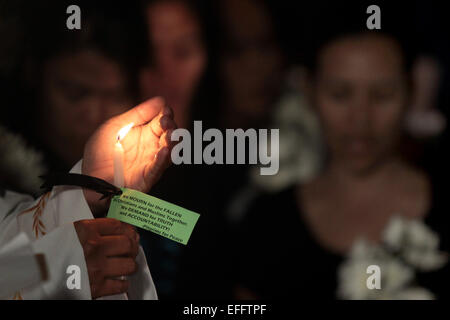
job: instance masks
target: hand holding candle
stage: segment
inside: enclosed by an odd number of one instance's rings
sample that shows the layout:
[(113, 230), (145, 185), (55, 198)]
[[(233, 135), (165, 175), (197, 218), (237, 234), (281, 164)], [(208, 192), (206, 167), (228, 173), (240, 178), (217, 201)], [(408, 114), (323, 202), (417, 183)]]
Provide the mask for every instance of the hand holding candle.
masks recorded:
[[(173, 113), (165, 104), (163, 99), (155, 98), (147, 101), (123, 114), (111, 119), (99, 128), (89, 140), (85, 148), (82, 173), (102, 179), (120, 186), (125, 186), (143, 192), (148, 192), (168, 166), (170, 162), (170, 153), (172, 146), (170, 136), (176, 125), (173, 119)], [(94, 214), (99, 214), (107, 209), (107, 201), (99, 201), (99, 195), (85, 189), (85, 196)]]

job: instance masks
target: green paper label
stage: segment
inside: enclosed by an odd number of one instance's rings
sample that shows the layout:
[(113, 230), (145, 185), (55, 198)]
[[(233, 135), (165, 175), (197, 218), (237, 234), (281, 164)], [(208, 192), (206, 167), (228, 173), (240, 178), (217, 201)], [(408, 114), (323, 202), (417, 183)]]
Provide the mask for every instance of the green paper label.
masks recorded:
[(188, 241), (200, 215), (199, 214), (157, 198), (132, 189), (122, 188), (122, 195), (113, 197), (110, 206), (107, 217), (116, 219), (121, 221), (152, 232), (172, 240), (186, 245)]

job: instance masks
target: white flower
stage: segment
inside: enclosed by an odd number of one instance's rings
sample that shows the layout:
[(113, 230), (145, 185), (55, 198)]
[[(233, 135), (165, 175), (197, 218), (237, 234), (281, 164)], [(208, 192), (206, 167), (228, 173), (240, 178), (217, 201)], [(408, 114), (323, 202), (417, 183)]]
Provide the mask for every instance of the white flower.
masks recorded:
[(337, 293), (338, 298), (343, 299), (355, 300), (362, 299), (367, 299), (370, 292), (368, 290), (366, 284), (367, 278), (366, 269), (369, 264), (363, 263), (359, 261), (355, 261), (351, 262), (347, 262), (341, 265), (338, 271), (338, 275), (339, 285)]
[(402, 257), (405, 261), (421, 271), (429, 271), (439, 269), (446, 263), (448, 258), (446, 254), (439, 251), (439, 236), (431, 230), (422, 222), (418, 220), (407, 219), (396, 216), (389, 223), (383, 234), (383, 243), (392, 250), (399, 251)]
[(435, 299), (435, 296), (428, 290), (424, 288), (418, 287), (409, 287), (401, 290), (385, 297), (385, 299), (390, 300), (431, 300)]
[(320, 170), (323, 158), (322, 145), (323, 145), (319, 123), (316, 115), (309, 107), (305, 99), (298, 92), (288, 91), (282, 96), (275, 109), (273, 127), (279, 129), (279, 170), (276, 175), (268, 176), (264, 176), (260, 175), (259, 166), (252, 168), (251, 175), (252, 183), (258, 187), (267, 191), (272, 192), (282, 189), (291, 184), (301, 182), (307, 181), (315, 176)]
[[(426, 289), (413, 285), (415, 270), (430, 271), (441, 267), (447, 262), (447, 255), (439, 251), (439, 237), (422, 222), (418, 220), (407, 219), (397, 216), (392, 218), (383, 232), (381, 245), (374, 245), (362, 240), (355, 241), (349, 253), (347, 260), (342, 263), (338, 270), (338, 297), (342, 299), (385, 299), (394, 300), (398, 299), (417, 300), (423, 300), (434, 299), (434, 295)], [(380, 268), (381, 289), (369, 289), (367, 283), (368, 279), (371, 275), (366, 273), (369, 265), (376, 265)]]
[[(379, 246), (370, 244), (363, 240), (360, 240), (355, 242), (346, 261), (342, 264), (338, 270), (338, 276), (339, 284), (337, 293), (339, 298), (344, 299), (390, 299), (389, 297), (393, 296), (408, 284), (413, 278), (414, 273), (412, 269), (398, 260), (392, 257), (389, 253)], [(370, 275), (367, 272), (367, 268), (372, 265), (379, 266), (381, 273), (381, 289), (369, 289), (367, 285), (367, 281)]]
[(438, 135), (444, 131), (447, 125), (447, 120), (444, 114), (437, 109), (434, 108), (430, 110), (415, 110), (411, 109), (407, 114), (405, 123), (406, 125), (406, 129), (415, 137), (421, 138), (425, 138), (434, 136)]
[(414, 270), (397, 259), (392, 259), (392, 258), (384, 261), (379, 265), (381, 270), (381, 278), (382, 288), (381, 290), (384, 296), (389, 296), (389, 295), (402, 290), (409, 282), (413, 280), (414, 276)]
[(402, 242), (406, 226), (405, 220), (396, 215), (390, 221), (384, 231), (382, 237), (383, 242), (390, 248), (397, 251), (401, 249), (403, 244)]
[(42, 182), (38, 176), (46, 172), (44, 167), (41, 154), (27, 147), (24, 140), (17, 135), (12, 134), (2, 127), (0, 127), (0, 152), (2, 156), (0, 158), (0, 169), (2, 174), (13, 179), (21, 191), (36, 195), (40, 192), (40, 186)]

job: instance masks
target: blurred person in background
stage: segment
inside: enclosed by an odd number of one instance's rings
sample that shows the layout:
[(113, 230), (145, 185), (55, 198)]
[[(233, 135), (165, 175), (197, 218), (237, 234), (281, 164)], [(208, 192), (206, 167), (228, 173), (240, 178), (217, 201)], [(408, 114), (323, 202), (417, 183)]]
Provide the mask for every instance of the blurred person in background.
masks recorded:
[(194, 1), (184, 0), (153, 0), (144, 2), (144, 12), (148, 27), (148, 38), (151, 49), (150, 65), (141, 70), (140, 79), (141, 94), (144, 99), (156, 96), (162, 96), (173, 109), (178, 127), (187, 128), (191, 125), (192, 119), (191, 103), (207, 66), (207, 52), (204, 37), (203, 25), (199, 16), (198, 8)]
[(267, 5), (264, 1), (248, 0), (241, 1), (236, 0), (220, 1), (218, 5), (220, 31), (218, 57), (218, 69), (220, 85), (223, 92), (223, 100), (220, 107), (219, 120), (224, 128), (256, 128), (263, 127), (268, 123), (271, 112), (280, 93), (284, 70), (284, 58), (276, 32), (274, 22)]
[[(436, 176), (410, 164), (401, 151), (405, 128), (404, 124), (414, 91), (411, 79), (414, 51), (404, 34), (389, 26), (398, 11), (383, 8), (383, 29), (379, 31), (367, 31), (363, 17), (367, 6), (353, 4), (342, 8), (330, 5), (318, 15), (311, 15), (315, 32), (311, 44), (313, 49), (308, 60), (308, 98), (319, 116), (327, 149), (326, 161), (319, 175), (305, 184), (287, 188), (277, 193), (263, 195), (253, 202), (243, 222), (234, 247), (237, 251), (235, 269), (237, 282), (235, 297), (245, 299), (253, 298), (372, 299), (428, 299), (448, 297), (449, 265), (447, 261), (450, 248), (448, 211), (449, 207), (445, 187), (448, 171), (442, 171)], [(371, 290), (368, 285), (371, 272), (368, 268), (374, 265), (380, 267), (381, 285), (380, 290)]]
[[(277, 37), (275, 25), (268, 6), (264, 1), (221, 1), (209, 4), (210, 12), (209, 30), (198, 30), (203, 24), (196, 20), (200, 16), (198, 7), (194, 7), (190, 1), (150, 1), (147, 7), (151, 43), (155, 63), (141, 74), (141, 85), (147, 83), (148, 92), (161, 90), (175, 110), (175, 116), (180, 126), (192, 129), (192, 122), (187, 126), (182, 124), (186, 121), (203, 120), (203, 130), (213, 127), (223, 130), (229, 128), (262, 128), (268, 125), (283, 91), (285, 67), (283, 56)], [(238, 193), (247, 196), (246, 189), (249, 166), (243, 165), (212, 166), (204, 165), (181, 165), (170, 168), (166, 174), (166, 179), (160, 183), (152, 193), (181, 204), (203, 215), (187, 248), (145, 232), (141, 234), (148, 251), (153, 257), (158, 254), (159, 266), (152, 268), (161, 297), (178, 297), (189, 291), (191, 296), (195, 294), (188, 288), (197, 287), (197, 297), (227, 297), (229, 284), (228, 277), (229, 270), (227, 258), (222, 254), (233, 235), (228, 228), (228, 207)], [(207, 102), (200, 103), (187, 109), (175, 99), (177, 91), (189, 92), (196, 87), (192, 79), (199, 79), (201, 62), (205, 62), (204, 44), (199, 42), (211, 35), (208, 47), (213, 55), (211, 68), (207, 72), (215, 89), (199, 85), (200, 95), (207, 96)], [(198, 203), (198, 194), (207, 195)], [(187, 54), (179, 55), (180, 51)]]
[[(153, 0), (142, 2), (143, 10), (147, 24), (148, 41), (150, 49), (148, 64), (140, 71), (140, 88), (142, 97), (163, 96), (173, 109), (177, 125), (193, 133), (193, 120), (206, 120), (208, 113), (204, 109), (214, 109), (217, 101), (211, 89), (216, 84), (210, 80), (208, 69), (209, 48), (206, 41), (208, 32), (204, 26), (207, 19), (204, 14), (207, 1), (179, 0)], [(141, 241), (149, 259), (153, 260), (152, 271), (160, 299), (174, 299), (189, 296), (194, 298), (215, 297), (224, 296), (223, 287), (223, 277), (217, 278), (217, 271), (221, 269), (217, 240), (225, 237), (226, 232), (218, 214), (216, 199), (212, 196), (202, 197), (212, 191), (219, 181), (213, 178), (216, 168), (204, 165), (181, 165), (171, 166), (166, 172), (165, 179), (156, 185), (151, 194), (199, 213), (201, 217), (187, 247), (144, 230), (140, 230)]]
[[(24, 299), (91, 299), (123, 293), (112, 298), (157, 299), (156, 291), (135, 230), (130, 226), (111, 219), (92, 219), (105, 216), (107, 208), (95, 193), (77, 188), (58, 187), (35, 200), (29, 194), (36, 195), (42, 182), (39, 178), (49, 167), (44, 167), (41, 154), (36, 149), (40, 141), (62, 157), (46, 158), (51, 169), (65, 168), (83, 157), (83, 146), (77, 159), (71, 147), (78, 149), (79, 140), (96, 124), (110, 118), (110, 114), (121, 112), (117, 104), (133, 100), (131, 65), (122, 65), (126, 60), (108, 56), (116, 45), (113, 25), (105, 16), (118, 20), (119, 15), (112, 16), (103, 8), (80, 4), (84, 14), (83, 31), (68, 31), (65, 23), (67, 3), (46, 2), (38, 4), (0, 1), (0, 32), (2, 43), (0, 54), (0, 74), (3, 117), (0, 129), (0, 196), (1, 202), (0, 263), (3, 276), (0, 294), (1, 298)], [(132, 130), (138, 135), (142, 127), (138, 121), (143, 121), (154, 129), (164, 125), (160, 131), (166, 138), (164, 143), (158, 134), (145, 136), (147, 145), (155, 140), (161, 144), (169, 144), (167, 130), (175, 127), (172, 114), (161, 99), (153, 99), (109, 121), (97, 131), (85, 148), (83, 166), (80, 160), (72, 171), (111, 180), (111, 161), (103, 161), (100, 167), (96, 160), (110, 156), (104, 151), (110, 151), (104, 140), (118, 134), (116, 130), (133, 118), (136, 125)], [(146, 192), (153, 185), (169, 163), (170, 150), (161, 145), (159, 149), (149, 148), (141, 149), (150, 155), (144, 169), (150, 169), (150, 175), (136, 174), (142, 178), (130, 183), (130, 187)], [(70, 290), (66, 285), (66, 269), (68, 265), (80, 266), (81, 290)], [(108, 235), (113, 234), (118, 237), (115, 243), (99, 237), (99, 230)], [(46, 126), (56, 129), (51, 138), (44, 134)], [(121, 281), (113, 278), (124, 275), (130, 276), (127, 280)], [(128, 242), (122, 236), (130, 237), (128, 249), (120, 245)], [(17, 132), (25, 133), (28, 143), (18, 136)], [(142, 163), (134, 161), (135, 169), (142, 169)], [(104, 263), (99, 273), (99, 260)], [(120, 17), (127, 16), (120, 10)], [(30, 148), (30, 141), (34, 143), (34, 148)], [(58, 134), (63, 135), (57, 143)]]
[[(448, 96), (449, 88), (450, 44), (447, 40), (449, 36), (449, 31), (446, 27), (446, 21), (444, 3), (419, 0), (414, 2), (416, 21), (413, 28), (417, 31), (417, 42), (420, 47), (420, 55), (413, 66), (413, 81), (416, 88), (409, 114), (406, 120), (407, 128), (416, 145), (414, 149), (410, 148), (411, 152), (420, 164), (428, 168), (437, 174), (448, 165), (448, 157), (442, 147), (448, 144), (448, 129), (447, 131), (449, 112), (449, 101)], [(438, 158), (441, 164), (435, 163)]]
[[(219, 89), (219, 96), (211, 122), (211, 126), (223, 130), (240, 128), (244, 130), (252, 128), (256, 129), (268, 127), (277, 102), (282, 92), (282, 82), (286, 66), (274, 19), (267, 2), (258, 0), (230, 1), (216, 1), (214, 8), (216, 35), (214, 43), (216, 57), (214, 65)], [(220, 184), (217, 191), (221, 196), (220, 200), (226, 218), (237, 221), (241, 211), (235, 213), (234, 207), (245, 207), (245, 203), (257, 193), (252, 187), (248, 186), (250, 165), (246, 164), (222, 166), (218, 171)], [(228, 179), (232, 175), (235, 179)]]
[(44, 171), (51, 170), (67, 171), (81, 157), (84, 145), (88, 138), (100, 124), (112, 117), (125, 111), (135, 104), (138, 99), (138, 71), (147, 55), (145, 43), (145, 25), (140, 13), (138, 3), (116, 4), (82, 1), (77, 4), (81, 10), (81, 30), (69, 30), (66, 25), (66, 21), (69, 16), (65, 11), (71, 3), (64, 1), (41, 1), (37, 3), (26, 3), (21, 10), (21, 21), (24, 34), (20, 57), (17, 61), (15, 87), (8, 95), (7, 104), (11, 111), (11, 118), (5, 120), (12, 130), (23, 135), (27, 142), (44, 154)]
[(221, 94), (221, 101), (219, 101), (216, 124), (220, 128), (240, 128), (245, 129), (272, 128), (279, 129), (279, 172), (272, 176), (261, 176), (259, 166), (239, 165), (223, 167), (223, 177), (234, 175), (237, 179), (220, 179), (226, 182), (221, 193), (225, 200), (225, 214), (231, 225), (239, 225), (250, 202), (263, 191), (276, 192), (289, 185), (311, 179), (318, 171), (323, 160), (322, 144), (318, 120), (305, 97), (301, 82), (304, 77), (304, 67), (293, 64), (289, 58), (288, 41), (292, 41), (286, 34), (297, 36), (297, 32), (290, 30), (294, 22), (283, 23), (283, 19), (293, 19), (286, 12), (285, 4), (277, 4), (273, 1), (259, 1), (255, 0), (233, 1), (219, 1), (216, 5), (219, 40), (217, 52), (217, 71)]

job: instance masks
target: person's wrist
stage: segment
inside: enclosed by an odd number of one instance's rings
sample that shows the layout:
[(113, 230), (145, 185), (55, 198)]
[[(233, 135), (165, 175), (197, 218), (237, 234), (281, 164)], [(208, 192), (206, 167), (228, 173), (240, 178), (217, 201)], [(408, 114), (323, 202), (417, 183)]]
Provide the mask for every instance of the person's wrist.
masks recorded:
[[(88, 189), (82, 189), (84, 197), (94, 218), (105, 217), (110, 203), (109, 199), (105, 199), (101, 200), (102, 195), (92, 190)], [(86, 163), (86, 150), (85, 155), (83, 159), (81, 171), (82, 174), (90, 176), (95, 176), (90, 173), (90, 171), (87, 167)]]
[(95, 218), (102, 217), (106, 215), (109, 204), (109, 199), (106, 199), (100, 200), (101, 196), (102, 195), (94, 191), (87, 189), (83, 189), (83, 193), (86, 201), (92, 213)]

